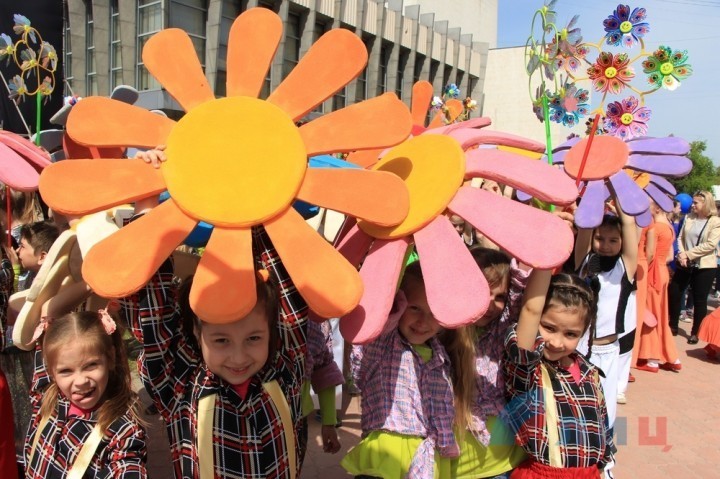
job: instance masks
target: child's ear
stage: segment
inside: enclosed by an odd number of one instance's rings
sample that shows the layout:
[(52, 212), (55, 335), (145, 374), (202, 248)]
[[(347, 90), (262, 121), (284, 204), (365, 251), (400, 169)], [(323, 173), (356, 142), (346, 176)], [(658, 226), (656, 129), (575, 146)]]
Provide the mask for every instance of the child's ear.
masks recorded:
[(38, 257), (38, 265), (42, 265), (47, 255), (47, 253), (46, 251), (42, 251)]

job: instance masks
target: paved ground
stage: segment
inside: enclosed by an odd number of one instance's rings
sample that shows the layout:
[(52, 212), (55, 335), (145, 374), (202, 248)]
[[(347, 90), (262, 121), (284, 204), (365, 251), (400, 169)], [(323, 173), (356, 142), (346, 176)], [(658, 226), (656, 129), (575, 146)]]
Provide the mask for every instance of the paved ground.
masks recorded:
[[(637, 381), (629, 386), (627, 405), (619, 405), (617, 430), (617, 439), (619, 450), (615, 477), (623, 479), (704, 478), (719, 478), (720, 455), (720, 361), (707, 361), (702, 345), (686, 345), (686, 339), (690, 324), (681, 323), (681, 335), (676, 338), (684, 369), (679, 373), (661, 371), (657, 374), (633, 370)], [(349, 477), (339, 465), (340, 458), (359, 440), (359, 410), (357, 398), (347, 398), (342, 416), (343, 424), (339, 432), (343, 448), (337, 455), (324, 454), (320, 448), (318, 423), (310, 417), (310, 437), (308, 451), (301, 479), (329, 479)], [(172, 474), (164, 428), (157, 415), (148, 418), (151, 424), (149, 432), (149, 470), (151, 479), (171, 478)], [(622, 428), (623, 421), (627, 428)]]

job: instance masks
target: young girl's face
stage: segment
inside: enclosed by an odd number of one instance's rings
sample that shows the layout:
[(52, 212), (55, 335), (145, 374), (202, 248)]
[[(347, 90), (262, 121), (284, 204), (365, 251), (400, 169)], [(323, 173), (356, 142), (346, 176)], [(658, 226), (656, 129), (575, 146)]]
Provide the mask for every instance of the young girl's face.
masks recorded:
[(484, 315), (474, 323), (477, 326), (484, 327), (500, 317), (506, 305), (509, 286), (507, 280), (503, 279), (499, 284), (490, 286), (490, 301), (488, 309)]
[(422, 281), (413, 278), (408, 280), (403, 288), (408, 303), (405, 311), (399, 321), (398, 328), (403, 337), (409, 342), (414, 345), (419, 345), (424, 344), (441, 331), (441, 327), (433, 315), (428, 304), (425, 289)]
[(79, 340), (68, 343), (58, 355), (55, 365), (51, 369), (51, 374), (62, 395), (69, 399), (71, 403), (82, 409), (88, 410), (94, 408), (102, 403), (107, 386), (110, 372), (108, 357), (86, 341)]
[(268, 358), (270, 337), (269, 322), (266, 316), (264, 303), (258, 302), (252, 311), (245, 317), (237, 321), (226, 324), (214, 324), (203, 322), (201, 329), (197, 335), (201, 347), (203, 358), (209, 370), (230, 384), (235, 385), (242, 384), (262, 369)]
[(545, 342), (544, 355), (545, 359), (552, 361), (561, 361), (561, 365), (570, 361), (568, 356), (575, 351), (580, 339), (584, 333), (585, 329), (585, 313), (582, 309), (576, 308), (570, 308), (559, 305), (552, 305), (548, 309), (542, 316), (540, 321), (539, 330), (542, 337)]
[(593, 234), (593, 243), (592, 248), (594, 252), (602, 256), (616, 256), (620, 254), (622, 250), (622, 238), (621, 233), (616, 227), (610, 226), (601, 226), (596, 228)]

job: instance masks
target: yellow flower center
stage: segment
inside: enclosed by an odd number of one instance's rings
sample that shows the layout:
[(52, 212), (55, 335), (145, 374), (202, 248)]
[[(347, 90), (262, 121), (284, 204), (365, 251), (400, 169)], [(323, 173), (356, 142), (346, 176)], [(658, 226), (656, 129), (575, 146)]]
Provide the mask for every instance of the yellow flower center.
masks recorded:
[(626, 125), (630, 125), (633, 121), (634, 118), (632, 114), (628, 113), (624, 113), (621, 117), (621, 120), (622, 124)]
[(372, 169), (392, 172), (404, 180), (410, 194), (410, 208), (407, 218), (395, 227), (382, 227), (362, 220), (357, 223), (362, 230), (374, 237), (384, 239), (396, 239), (412, 234), (428, 224), (446, 209), (462, 182), (465, 170), (465, 157), (462, 149), (456, 140), (447, 136), (435, 135), (422, 135), (406, 141), (390, 150)]
[(258, 224), (275, 216), (289, 207), (300, 187), (307, 168), (307, 155), (304, 143), (291, 118), (280, 108), (265, 101), (247, 97), (232, 97), (209, 101), (193, 109), (180, 120), (169, 135), (166, 153), (169, 160), (162, 165), (163, 175), (170, 195), (180, 208), (192, 217), (215, 225), (229, 227), (246, 227)]
[(664, 75), (668, 75), (672, 73), (674, 69), (674, 65), (670, 62), (667, 62), (662, 64), (660, 68), (660, 72)]
[(611, 66), (611, 67), (606, 68), (605, 73), (605, 77), (610, 79), (616, 77), (618, 72), (616, 68)]
[(629, 33), (632, 29), (632, 23), (628, 21), (625, 21), (620, 24), (620, 31), (624, 34), (625, 34)]

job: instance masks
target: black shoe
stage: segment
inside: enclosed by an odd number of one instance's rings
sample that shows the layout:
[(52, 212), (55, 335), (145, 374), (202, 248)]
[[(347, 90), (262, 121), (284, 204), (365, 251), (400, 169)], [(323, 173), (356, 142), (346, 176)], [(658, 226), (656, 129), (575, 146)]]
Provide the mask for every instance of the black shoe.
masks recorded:
[(672, 336), (678, 336), (678, 329), (676, 328), (670, 328)]
[(698, 343), (699, 341), (699, 339), (696, 334), (695, 336), (694, 334), (690, 336), (691, 337), (687, 340), (687, 344), (691, 344), (693, 345)]

